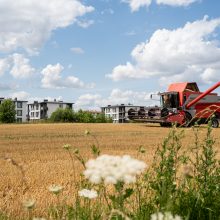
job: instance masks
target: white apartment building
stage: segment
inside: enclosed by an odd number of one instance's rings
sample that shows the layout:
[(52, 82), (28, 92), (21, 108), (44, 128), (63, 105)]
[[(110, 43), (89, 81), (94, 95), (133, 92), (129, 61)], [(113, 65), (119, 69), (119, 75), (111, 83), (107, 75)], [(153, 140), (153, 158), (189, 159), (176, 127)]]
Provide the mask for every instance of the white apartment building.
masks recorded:
[(35, 121), (35, 120), (46, 119), (50, 118), (51, 114), (59, 108), (63, 108), (64, 109), (68, 107), (72, 109), (73, 109), (73, 105), (74, 103), (65, 102), (61, 101), (53, 100), (55, 101), (49, 101), (45, 99), (45, 100), (41, 102), (35, 101), (32, 103), (28, 103), (28, 120)]
[[(25, 101), (19, 100), (16, 98), (11, 100), (13, 101), (15, 105), (16, 115), (16, 121), (19, 122), (26, 122), (27, 120), (27, 102), (29, 101)], [(0, 98), (0, 104), (6, 99), (4, 98)]]
[(109, 105), (105, 107), (101, 107), (102, 112), (104, 113), (107, 118), (111, 118), (113, 121), (113, 123), (124, 123), (129, 122), (129, 118), (127, 117), (135, 111), (140, 111), (144, 110), (144, 107), (142, 106), (134, 106), (130, 104), (126, 105), (122, 104), (120, 105)]

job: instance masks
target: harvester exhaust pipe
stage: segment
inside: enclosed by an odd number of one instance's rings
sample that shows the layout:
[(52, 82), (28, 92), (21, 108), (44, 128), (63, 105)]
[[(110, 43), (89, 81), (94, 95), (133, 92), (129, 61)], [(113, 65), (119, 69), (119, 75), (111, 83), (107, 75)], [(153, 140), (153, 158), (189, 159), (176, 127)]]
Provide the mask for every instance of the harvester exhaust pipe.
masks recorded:
[(187, 110), (189, 108), (199, 101), (204, 97), (209, 94), (214, 90), (220, 86), (220, 81), (214, 85), (207, 90), (201, 94), (196, 98), (187, 104), (186, 106)]

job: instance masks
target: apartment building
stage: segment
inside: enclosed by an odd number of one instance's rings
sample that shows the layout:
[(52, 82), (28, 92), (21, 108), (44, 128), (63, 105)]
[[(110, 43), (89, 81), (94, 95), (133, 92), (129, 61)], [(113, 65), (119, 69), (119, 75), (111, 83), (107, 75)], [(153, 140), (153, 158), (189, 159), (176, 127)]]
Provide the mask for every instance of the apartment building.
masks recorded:
[(124, 123), (129, 122), (129, 118), (127, 117), (135, 111), (139, 111), (145, 108), (142, 106), (134, 106), (130, 104), (126, 105), (122, 104), (120, 105), (109, 105), (105, 107), (101, 107), (102, 112), (104, 113), (107, 118), (111, 118), (113, 121), (113, 123)]
[[(27, 120), (27, 105), (28, 101), (18, 100), (16, 97), (15, 99), (11, 99), (14, 103), (15, 104), (16, 116), (16, 121), (19, 122), (26, 122)], [(0, 97), (0, 104), (6, 99), (2, 97), (1, 99)]]
[(35, 121), (35, 120), (46, 119), (50, 118), (51, 114), (59, 108), (63, 108), (64, 109), (68, 107), (69, 108), (73, 109), (73, 105), (74, 103), (65, 102), (61, 101), (57, 101), (55, 98), (54, 101), (49, 101), (45, 99), (45, 100), (41, 102), (35, 101), (32, 103), (28, 103), (28, 120)]

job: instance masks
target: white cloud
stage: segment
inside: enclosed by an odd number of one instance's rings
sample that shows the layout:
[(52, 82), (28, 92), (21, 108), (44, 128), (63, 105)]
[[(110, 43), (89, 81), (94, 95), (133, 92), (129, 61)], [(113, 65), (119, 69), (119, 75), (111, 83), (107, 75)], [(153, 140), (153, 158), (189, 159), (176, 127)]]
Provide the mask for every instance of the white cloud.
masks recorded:
[(29, 52), (33, 53), (38, 51), (38, 50), (50, 36), (52, 31), (58, 28), (64, 28), (76, 22), (78, 17), (82, 16), (89, 12), (91, 12), (95, 9), (91, 6), (87, 6), (83, 5), (80, 1), (76, 0), (46, 0), (48, 1), (40, 0), (15, 0), (1, 0), (0, 3), (0, 51), (7, 52), (15, 50), (18, 48), (23, 48)]
[(7, 58), (2, 58), (4, 59), (0, 59), (0, 76), (4, 75), (4, 74), (10, 67), (10, 66), (9, 62)]
[(129, 103), (135, 105), (144, 105), (148, 106), (154, 104), (159, 104), (159, 102), (152, 101), (150, 98), (150, 93), (142, 92), (137, 92), (130, 90), (123, 91), (119, 89), (113, 89), (110, 94), (109, 96), (105, 97), (99, 94), (85, 94), (80, 96), (75, 103), (75, 108), (78, 109), (82, 108), (83, 109), (98, 109), (103, 106), (112, 105), (123, 104), (127, 104)]
[(106, 10), (101, 11), (101, 15), (108, 14), (114, 15), (112, 14), (114, 14), (114, 10), (110, 8), (108, 9), (104, 9)]
[(84, 50), (82, 48), (78, 47), (74, 47), (70, 49), (73, 53), (80, 54), (84, 54)]
[(15, 92), (11, 94), (10, 95), (10, 96), (12, 99), (17, 98), (19, 100), (25, 100), (26, 101), (30, 96), (30, 94), (24, 91), (18, 91), (20, 92)]
[[(147, 7), (152, 4), (152, 0), (122, 0), (122, 2), (128, 3), (130, 7), (132, 12), (138, 11), (141, 7)], [(199, 0), (155, 0), (157, 4), (162, 4), (172, 6), (187, 6)]]
[(173, 6), (187, 6), (199, 0), (156, 0), (157, 4), (163, 4)]
[(107, 76), (116, 81), (128, 78), (137, 79), (155, 77), (159, 78), (161, 82), (165, 82), (177, 80), (193, 80), (197, 77), (200, 81), (209, 82), (216, 78), (216, 74), (211, 71), (207, 71), (210, 69), (220, 70), (220, 48), (218, 42), (214, 39), (212, 39), (216, 28), (220, 26), (220, 18), (209, 20), (205, 16), (203, 20), (199, 20), (191, 23), (190, 22), (186, 23), (184, 27), (173, 30), (162, 29), (156, 30), (148, 41), (138, 44), (131, 53), (133, 62), (128, 62), (124, 65), (117, 65), (112, 71), (112, 73)]
[(204, 81), (210, 84), (214, 82), (218, 82), (220, 79), (220, 71), (219, 73), (220, 67), (217, 69), (211, 68), (207, 68), (203, 73), (201, 76), (203, 80)]
[(94, 24), (94, 20), (77, 20), (78, 27), (79, 26), (83, 28), (87, 28), (93, 24)]
[(9, 71), (12, 76), (17, 79), (22, 79), (31, 77), (34, 74), (35, 70), (30, 64), (30, 60), (23, 55), (21, 54), (15, 53), (13, 54), (6, 57), (7, 58), (0, 59), (0, 76), (4, 74), (5, 72)]
[(53, 88), (57, 89), (64, 88), (93, 88), (94, 86), (94, 84), (86, 84), (83, 82), (78, 78), (74, 76), (69, 76), (65, 78), (61, 76), (61, 74), (64, 69), (64, 68), (61, 64), (57, 63), (56, 65), (52, 65), (50, 64), (45, 67), (41, 72), (43, 76), (42, 80), (41, 80), (43, 89), (44, 88)]
[(130, 7), (132, 12), (138, 11), (140, 7), (146, 6), (147, 7), (151, 4), (152, 0), (122, 0), (122, 2), (128, 3)]
[(97, 109), (103, 104), (101, 104), (103, 100), (102, 101), (102, 96), (99, 94), (84, 94), (80, 96), (75, 103), (74, 108), (77, 109)]
[(35, 70), (29, 63), (29, 59), (25, 58), (22, 54), (14, 54), (11, 56), (12, 60), (12, 67), (10, 71), (11, 75), (15, 78), (28, 78), (32, 76), (35, 71)]
[(131, 32), (126, 32), (125, 35), (128, 36), (132, 36), (136, 35), (136, 32), (134, 31), (129, 31)]

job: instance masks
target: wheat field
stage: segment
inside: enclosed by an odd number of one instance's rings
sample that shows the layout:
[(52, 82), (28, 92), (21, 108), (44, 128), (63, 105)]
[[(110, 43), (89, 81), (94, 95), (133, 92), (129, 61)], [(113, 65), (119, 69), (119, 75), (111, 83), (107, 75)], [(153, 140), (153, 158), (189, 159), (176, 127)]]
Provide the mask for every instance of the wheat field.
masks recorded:
[[(149, 124), (15, 124), (11, 125), (0, 125), (0, 205), (1, 211), (11, 214), (13, 216), (25, 216), (25, 211), (22, 206), (22, 200), (33, 198), (36, 202), (35, 212), (37, 216), (47, 214), (47, 208), (54, 203), (56, 198), (48, 191), (48, 187), (52, 184), (61, 184), (64, 188), (62, 199), (71, 203), (73, 200), (73, 171), (71, 167), (71, 161), (67, 151), (63, 147), (64, 144), (69, 144), (78, 149), (85, 159), (92, 158), (90, 147), (94, 144), (99, 146), (102, 154), (121, 155), (128, 154), (143, 160), (150, 165), (152, 162), (154, 153), (156, 149), (169, 132), (170, 128), (162, 128), (157, 125)], [(185, 137), (183, 141), (184, 150), (189, 150), (193, 143), (193, 132), (192, 128), (184, 128)], [(216, 150), (220, 145), (220, 129), (213, 129), (213, 135), (216, 140)], [(205, 126), (200, 129), (199, 136), (201, 140), (205, 137), (206, 131)], [(75, 161), (75, 165), (77, 172), (78, 179), (82, 167), (79, 162)], [(146, 150), (145, 154), (138, 153), (138, 147), (143, 146)], [(90, 131), (91, 135), (85, 135), (85, 130)], [(220, 154), (216, 155), (219, 159)]]

